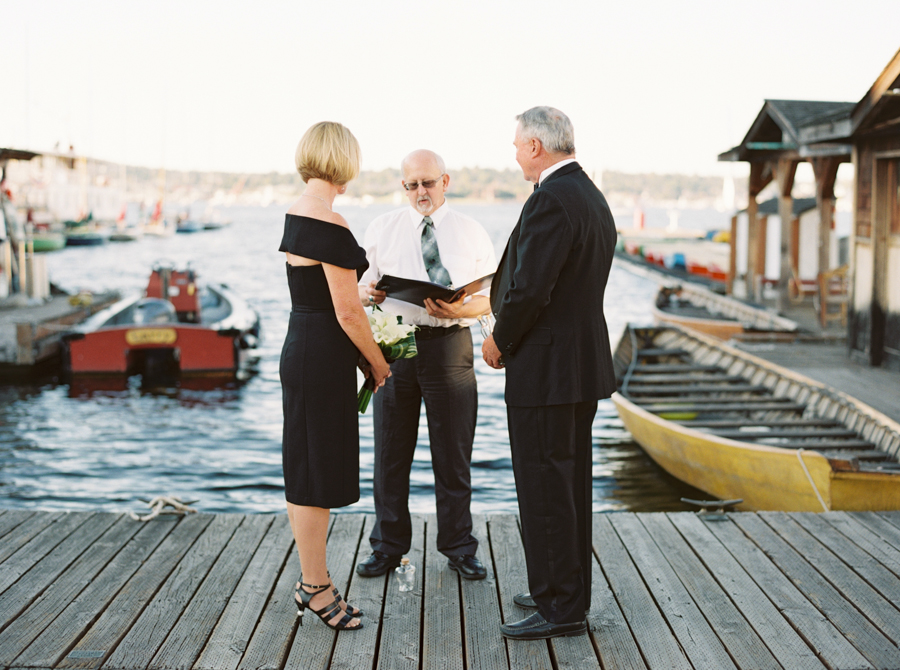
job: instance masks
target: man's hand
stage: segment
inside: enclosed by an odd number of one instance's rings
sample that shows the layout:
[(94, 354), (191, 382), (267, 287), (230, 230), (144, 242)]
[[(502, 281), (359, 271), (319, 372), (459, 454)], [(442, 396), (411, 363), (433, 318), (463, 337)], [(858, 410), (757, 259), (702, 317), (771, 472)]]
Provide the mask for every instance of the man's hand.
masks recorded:
[(483, 359), (491, 368), (498, 369), (504, 369), (504, 364), (501, 359), (501, 353), (495, 344), (492, 334), (484, 340), (482, 348)]
[(454, 302), (450, 303), (440, 300), (425, 299), (425, 309), (429, 315), (437, 318), (456, 319), (464, 317), (463, 310), (465, 293), (463, 292)]

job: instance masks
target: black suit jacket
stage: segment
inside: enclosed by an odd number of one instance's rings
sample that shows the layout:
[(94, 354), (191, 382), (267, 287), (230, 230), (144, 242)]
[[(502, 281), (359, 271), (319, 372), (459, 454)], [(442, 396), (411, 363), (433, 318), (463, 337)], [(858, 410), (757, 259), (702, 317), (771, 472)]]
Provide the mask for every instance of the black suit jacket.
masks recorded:
[(512, 406), (543, 406), (590, 401), (609, 397), (616, 389), (608, 332), (603, 311), (604, 293), (614, 254), (616, 239), (615, 224), (606, 200), (578, 163), (571, 163), (551, 174), (526, 202), (501, 259), (491, 291), (491, 306), (496, 319), (493, 337), (502, 354), (506, 372), (506, 403)]

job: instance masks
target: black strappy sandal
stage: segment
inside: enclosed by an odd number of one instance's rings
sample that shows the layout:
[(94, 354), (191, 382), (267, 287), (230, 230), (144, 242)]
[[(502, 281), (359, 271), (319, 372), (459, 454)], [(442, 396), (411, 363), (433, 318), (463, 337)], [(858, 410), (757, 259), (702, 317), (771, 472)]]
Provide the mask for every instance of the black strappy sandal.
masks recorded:
[[(337, 631), (355, 631), (363, 628), (362, 621), (355, 626), (348, 626), (354, 618), (342, 610), (336, 596), (329, 604), (318, 610), (313, 610), (310, 605), (311, 599), (317, 595), (328, 590), (330, 585), (311, 585), (300, 582), (301, 588), (297, 590), (295, 597), (298, 607), (298, 614), (302, 627), (304, 610), (308, 608), (321, 619), (323, 623), (331, 629)], [(339, 614), (344, 614), (336, 623), (332, 624), (331, 620)], [(319, 590), (312, 592), (304, 591), (303, 587)]]
[[(363, 611), (355, 607), (344, 601), (341, 595), (335, 586), (332, 591), (332, 594), (338, 603), (345, 602), (346, 606), (345, 612), (354, 618), (359, 618), (364, 615)], [(295, 599), (298, 603), (300, 598), (296, 595), (302, 590), (300, 586), (305, 586), (308, 588), (319, 588), (317, 587), (302, 583), (302, 573), (300, 579), (295, 586)], [(327, 573), (330, 579), (330, 572)]]

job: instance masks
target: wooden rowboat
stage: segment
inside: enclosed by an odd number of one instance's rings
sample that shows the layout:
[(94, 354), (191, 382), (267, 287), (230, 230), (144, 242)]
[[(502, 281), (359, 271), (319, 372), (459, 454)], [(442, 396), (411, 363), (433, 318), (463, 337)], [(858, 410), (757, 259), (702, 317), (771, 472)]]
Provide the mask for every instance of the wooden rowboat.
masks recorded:
[(730, 297), (718, 294), (704, 287), (686, 284), (664, 284), (660, 287), (653, 310), (655, 322), (665, 325), (676, 325), (726, 341), (730, 339), (753, 339), (761, 337), (790, 340), (797, 336), (798, 323), (760, 307), (754, 307)]
[(743, 509), (795, 511), (854, 510), (900, 510), (900, 424), (853, 398), (817, 382), (704, 336), (676, 327), (642, 328), (627, 326), (617, 348), (614, 361), (620, 389), (612, 398), (627, 430), (655, 462), (672, 475), (720, 499), (743, 499)]

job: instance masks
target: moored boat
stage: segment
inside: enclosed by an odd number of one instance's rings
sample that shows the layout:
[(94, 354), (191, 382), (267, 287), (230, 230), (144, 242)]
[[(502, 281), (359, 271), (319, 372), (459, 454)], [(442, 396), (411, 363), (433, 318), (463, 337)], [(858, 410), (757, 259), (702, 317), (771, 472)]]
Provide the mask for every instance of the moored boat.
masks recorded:
[(668, 473), (720, 499), (744, 499), (741, 508), (759, 510), (806, 511), (841, 510), (900, 510), (900, 424), (846, 394), (706, 337), (677, 327), (643, 328), (628, 326), (616, 349), (615, 362), (619, 391), (612, 397), (624, 425), (641, 447)]
[(46, 230), (47, 231), (35, 231), (30, 238), (33, 245), (34, 253), (47, 252), (59, 250), (65, 247), (67, 242), (65, 233)]
[(65, 234), (66, 246), (93, 246), (105, 244), (109, 241), (109, 232), (104, 229), (91, 226), (78, 226), (69, 228)]
[(199, 232), (204, 230), (204, 226), (201, 222), (191, 219), (182, 219), (177, 221), (176, 228), (176, 233), (192, 233)]
[(790, 340), (796, 336), (799, 329), (797, 323), (766, 309), (749, 305), (729, 296), (723, 296), (704, 287), (686, 284), (661, 285), (652, 312), (657, 323), (676, 325), (723, 340), (765, 337)]
[(157, 266), (153, 270), (145, 293), (121, 300), (90, 318), (64, 336), (66, 368), (73, 374), (141, 374), (146, 377), (174, 375), (232, 375), (244, 368), (260, 338), (259, 316), (245, 301), (223, 284), (198, 285), (194, 270)]

